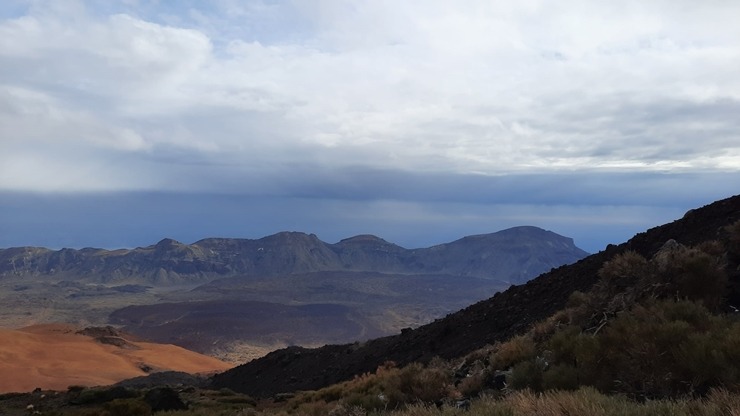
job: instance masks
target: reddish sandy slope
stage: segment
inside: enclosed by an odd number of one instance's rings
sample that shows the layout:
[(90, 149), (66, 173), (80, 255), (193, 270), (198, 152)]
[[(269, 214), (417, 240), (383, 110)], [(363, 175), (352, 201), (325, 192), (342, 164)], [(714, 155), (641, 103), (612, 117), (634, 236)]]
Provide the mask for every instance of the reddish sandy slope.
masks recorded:
[(93, 386), (111, 384), (125, 379), (148, 374), (142, 368), (152, 371), (172, 370), (193, 373), (203, 373), (226, 370), (231, 366), (219, 360), (171, 345), (127, 341), (121, 346), (103, 344), (89, 336), (75, 334), (77, 328), (59, 324), (33, 326), (16, 330), (0, 328), (0, 393), (29, 391), (37, 388), (55, 390), (64, 390), (71, 385)]

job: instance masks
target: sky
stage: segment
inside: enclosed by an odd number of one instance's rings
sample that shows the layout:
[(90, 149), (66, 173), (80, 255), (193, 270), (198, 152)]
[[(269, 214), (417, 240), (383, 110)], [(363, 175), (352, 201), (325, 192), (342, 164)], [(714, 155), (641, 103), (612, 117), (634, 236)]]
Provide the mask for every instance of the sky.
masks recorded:
[(740, 192), (740, 3), (735, 1), (462, 1), (333, 1), (3, 0), (0, 4), (0, 247), (24, 246), (112, 248), (146, 246), (166, 237), (189, 243), (208, 237), (258, 238), (281, 231), (304, 231), (331, 243), (356, 234), (373, 234), (408, 248), (424, 247), (520, 225), (535, 225), (573, 238), (578, 246), (593, 253), (644, 230), (682, 217), (685, 211)]

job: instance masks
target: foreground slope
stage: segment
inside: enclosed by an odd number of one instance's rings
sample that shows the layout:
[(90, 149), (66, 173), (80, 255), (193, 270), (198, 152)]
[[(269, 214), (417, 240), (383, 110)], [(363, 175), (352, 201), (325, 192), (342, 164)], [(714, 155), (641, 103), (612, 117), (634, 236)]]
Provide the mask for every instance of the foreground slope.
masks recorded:
[(336, 345), (312, 350), (294, 347), (276, 351), (261, 359), (245, 364), (214, 377), (214, 387), (224, 387), (258, 396), (267, 396), (282, 392), (315, 389), (349, 379), (359, 374), (373, 371), (385, 362), (391, 360), (401, 365), (417, 361), (427, 361), (436, 356), (447, 358), (459, 357), (486, 345), (505, 340), (516, 334), (526, 331), (532, 324), (545, 318), (564, 307), (569, 296), (575, 291), (587, 291), (598, 280), (598, 271), (606, 261), (629, 250), (650, 258), (671, 238), (684, 245), (693, 245), (716, 238), (721, 228), (740, 220), (740, 196), (735, 196), (689, 212), (681, 219), (639, 234), (627, 242), (588, 257), (573, 265), (560, 267), (521, 286), (515, 286), (487, 300), (413, 331), (405, 331), (400, 335), (373, 340), (364, 344)]
[(193, 373), (207, 373), (229, 369), (229, 365), (216, 359), (192, 352), (176, 346), (130, 341), (111, 329), (77, 332), (73, 326), (58, 324), (48, 324), (29, 327), (16, 330), (0, 329), (0, 393), (30, 391), (36, 388), (55, 390), (64, 390), (71, 385), (95, 386), (112, 384), (122, 380), (158, 371), (172, 370)]

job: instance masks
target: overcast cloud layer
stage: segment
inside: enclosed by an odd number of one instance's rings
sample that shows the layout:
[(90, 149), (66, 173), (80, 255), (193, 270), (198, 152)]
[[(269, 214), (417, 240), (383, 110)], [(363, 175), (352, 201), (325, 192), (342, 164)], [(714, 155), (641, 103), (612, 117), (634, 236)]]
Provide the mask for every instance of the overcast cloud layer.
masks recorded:
[[(526, 223), (576, 237), (576, 243), (592, 251), (675, 217), (685, 210), (736, 193), (740, 177), (740, 3), (731, 1), (569, 2), (535, 1), (209, 1), (2, 1), (0, 9), (0, 245), (141, 245), (165, 236), (192, 239), (227, 234), (253, 238), (292, 227), (330, 240), (362, 232), (397, 236), (396, 242), (419, 246)], [(104, 228), (111, 216), (138, 223), (150, 232), (135, 234), (132, 227)], [(37, 196), (50, 193), (69, 202), (35, 206)], [(157, 206), (179, 211), (183, 221), (170, 222)], [(147, 218), (130, 214), (141, 204), (153, 206)], [(201, 220), (206, 212), (219, 217), (219, 224)], [(61, 206), (68, 210), (67, 219), (56, 219)]]

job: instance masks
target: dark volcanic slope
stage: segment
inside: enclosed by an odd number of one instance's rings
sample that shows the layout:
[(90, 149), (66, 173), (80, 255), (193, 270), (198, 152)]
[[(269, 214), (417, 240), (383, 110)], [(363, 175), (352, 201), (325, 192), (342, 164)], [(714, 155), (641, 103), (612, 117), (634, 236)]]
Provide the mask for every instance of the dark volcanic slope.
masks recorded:
[(255, 396), (268, 396), (282, 392), (315, 389), (351, 378), (355, 375), (373, 371), (385, 361), (392, 360), (402, 365), (415, 361), (424, 361), (436, 356), (453, 358), (524, 331), (533, 323), (545, 318), (563, 307), (574, 290), (586, 291), (596, 282), (598, 270), (606, 260), (626, 250), (634, 250), (645, 256), (652, 256), (668, 238), (689, 245), (716, 238), (722, 227), (740, 219), (740, 195), (689, 212), (681, 219), (637, 235), (627, 242), (588, 257), (573, 265), (560, 267), (521, 286), (515, 286), (486, 300), (420, 328), (395, 336), (378, 339), (362, 344), (328, 346), (312, 350), (295, 347), (276, 351), (262, 358), (215, 376), (212, 383), (217, 387), (226, 387)]
[(423, 249), (406, 249), (374, 236), (356, 236), (334, 244), (324, 243), (315, 236), (296, 232), (285, 232), (255, 240), (245, 239), (205, 239), (190, 245), (167, 239), (151, 246), (131, 250), (67, 249), (56, 251), (31, 247), (0, 249), (0, 276), (44, 276), (53, 275), (59, 278), (85, 279), (100, 282), (120, 282), (161, 285), (206, 282), (217, 278), (237, 276), (271, 276), (330, 271), (353, 271), (407, 274), (440, 274), (473, 276), (512, 282), (522, 282), (552, 268), (577, 261), (588, 254), (574, 246), (572, 239), (534, 227), (517, 227), (495, 233), (468, 237), (450, 243)]

